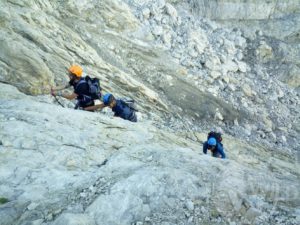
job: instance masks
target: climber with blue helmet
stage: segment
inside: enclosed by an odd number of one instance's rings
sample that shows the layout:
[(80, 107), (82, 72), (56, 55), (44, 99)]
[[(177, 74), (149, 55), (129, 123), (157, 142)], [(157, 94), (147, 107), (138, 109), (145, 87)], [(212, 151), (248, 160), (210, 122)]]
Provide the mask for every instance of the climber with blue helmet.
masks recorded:
[(137, 122), (137, 118), (135, 112), (138, 110), (127, 102), (122, 99), (116, 99), (112, 94), (108, 93), (102, 97), (102, 102), (103, 103), (92, 106), (84, 108), (84, 110), (93, 111), (107, 107), (111, 108), (114, 113), (115, 118), (116, 117), (120, 117), (123, 119), (128, 120), (132, 122)]
[(103, 103), (106, 107), (107, 106), (112, 109), (113, 112), (115, 113), (114, 116), (124, 118), (122, 119), (128, 120), (132, 122), (137, 122), (137, 118), (135, 113), (135, 109), (131, 107), (126, 102), (121, 99), (116, 99), (112, 94), (108, 93), (103, 96)]
[[(203, 153), (206, 154), (207, 154), (207, 150), (210, 150), (213, 157), (222, 158), (226, 158), (226, 156), (224, 152), (223, 145), (218, 139), (217, 137), (211, 137), (213, 136), (209, 137), (208, 136), (208, 140), (204, 142), (203, 147)], [(213, 133), (212, 131), (211, 133)]]
[(110, 104), (111, 103), (112, 103), (114, 98), (112, 94), (108, 93), (104, 95), (103, 98), (103, 102), (105, 106), (109, 106)]

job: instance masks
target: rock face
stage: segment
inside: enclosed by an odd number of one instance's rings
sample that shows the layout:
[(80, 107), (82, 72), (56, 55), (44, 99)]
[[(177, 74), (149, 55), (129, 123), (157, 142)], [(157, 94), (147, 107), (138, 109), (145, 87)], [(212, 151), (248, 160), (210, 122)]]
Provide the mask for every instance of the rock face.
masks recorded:
[[(90, 34), (80, 29), (80, 22), (75, 26), (69, 26), (68, 21), (75, 18), (79, 18), (81, 13), (90, 19), (89, 23), (93, 23), (92, 26), (95, 30), (101, 21), (105, 21), (107, 26), (115, 30), (123, 30), (126, 23), (126, 29), (130, 29), (137, 25), (137, 20), (133, 17), (128, 8), (125, 4), (117, 4), (117, 1), (101, 1), (95, 10), (92, 3), (83, 4), (79, 1), (68, 1), (61, 4), (53, 4), (49, 1), (42, 0), (38, 2), (28, 1), (25, 3), (20, 3), (16, 1), (5, 2), (1, 3), (1, 49), (2, 49), (0, 57), (1, 63), (1, 81), (15, 84), (20, 89), (29, 93), (38, 94), (45, 92), (43, 88), (52, 85), (54, 79), (57, 74), (65, 74), (66, 69), (72, 62), (95, 64), (99, 66), (102, 61), (93, 49), (81, 38), (81, 34), (88, 38)], [(112, 7), (114, 14), (107, 13)], [(65, 16), (65, 23), (60, 19)], [(97, 17), (99, 21), (93, 22)], [(93, 18), (93, 14), (99, 15)], [(101, 64), (104, 70), (105, 65)], [(9, 10), (12, 6), (14, 10)]]
[[(207, 121), (213, 117), (218, 125), (231, 124), (235, 119), (239, 122), (249, 124), (258, 122), (250, 120), (256, 117), (261, 122), (253, 127), (252, 135), (244, 135), (251, 138), (255, 134), (266, 140), (270, 138), (280, 145), (281, 141), (273, 138), (285, 135), (278, 133), (278, 127), (287, 127), (298, 117), (295, 112), (299, 110), (299, 96), (296, 90), (290, 88), (281, 82), (286, 75), (285, 64), (279, 65), (283, 51), (281, 51), (277, 41), (258, 32), (254, 39), (250, 39), (243, 30), (235, 28), (225, 29), (219, 24), (190, 14), (191, 7), (193, 1), (186, 2), (176, 1), (177, 17), (170, 16), (167, 4), (163, 0), (159, 4), (155, 1), (127, 1), (133, 9), (134, 13), (141, 23), (141, 28), (131, 36), (145, 39), (151, 34), (153, 38), (152, 42), (161, 47), (172, 56), (173, 60), (166, 57), (168, 63), (163, 65), (156, 64), (155, 68), (151, 67), (145, 62), (141, 60), (135, 61), (134, 70), (147, 75), (138, 77), (150, 83), (154, 88), (158, 87), (173, 105), (180, 106), (178, 113), (183, 119), (187, 115), (198, 114)], [(241, 136), (240, 128), (225, 126), (226, 132)], [(238, 110), (238, 114), (222, 103), (217, 106), (214, 97), (221, 99)], [(294, 71), (285, 82), (289, 83), (293, 80), (297, 80), (298, 72)], [(152, 12), (151, 16), (144, 18), (143, 13), (147, 8)], [(298, 140), (289, 137), (295, 145), (294, 149), (298, 149)], [(162, 28), (159, 35), (153, 35), (153, 29)], [(271, 127), (264, 122), (266, 117), (273, 123)], [(164, 36), (171, 34), (170, 42), (165, 42)], [(291, 63), (300, 57), (288, 57)], [(179, 97), (171, 90), (180, 90)], [(199, 95), (195, 88), (205, 93), (205, 95)], [(197, 115), (192, 120), (197, 121)], [(139, 34), (143, 30), (143, 37)], [(196, 105), (190, 103), (197, 101)], [(297, 134), (290, 130), (287, 132)], [(128, 67), (134, 66), (128, 63)], [(189, 85), (186, 89), (186, 82)], [(177, 68), (176, 72), (172, 68)]]
[(208, 2), (204, 0), (192, 0), (188, 2), (190, 2), (200, 14), (211, 19), (227, 20), (231, 19), (250, 20), (259, 20), (265, 19), (265, 20), (284, 17), (288, 14), (294, 14), (299, 13), (300, 2), (293, 0), (289, 1), (285, 1), (279, 2), (275, 0), (264, 1), (254, 0), (245, 1), (239, 0), (234, 1), (230, 0), (213, 0)]
[[(300, 22), (300, 2), (296, 0), (285, 1), (269, 0), (265, 0), (261, 1), (257, 0), (244, 1), (240, 0), (235, 1), (227, 0), (215, 0), (209, 1), (201, 0), (189, 1), (188, 2), (194, 13), (203, 17), (211, 19), (229, 27), (238, 27), (244, 31), (244, 35), (251, 39), (258, 39), (262, 36), (270, 43), (272, 43), (277, 52), (278, 56), (275, 61), (269, 58), (270, 65), (268, 66), (274, 75), (275, 74), (292, 87), (296, 87), (299, 91), (299, 83), (293, 81), (300, 80), (300, 71), (297, 66), (299, 65), (299, 55), (300, 49), (298, 44), (299, 42)], [(295, 68), (297, 72), (295, 74)]]
[[(0, 205), (0, 224), (44, 224), (88, 224), (288, 224), (299, 224), (299, 134), (299, 34), (299, 1), (253, 1), (107, 0), (99, 1), (85, 0), (51, 1), (47, 0), (23, 1), (10, 0), (0, 2), (0, 129)], [(84, 70), (84, 75), (99, 77), (104, 93), (110, 92), (119, 97), (132, 97), (139, 107), (139, 123), (134, 124), (115, 118), (110, 118), (111, 112), (93, 113), (73, 110), (74, 102), (59, 99), (65, 106), (65, 110), (48, 96), (51, 86), (67, 83), (67, 69), (73, 63), (80, 64)], [(225, 133), (224, 143), (228, 160), (218, 160), (202, 154), (201, 144), (206, 138), (206, 133), (213, 129)]]
[[(8, 85), (0, 84), (0, 97), (1, 141), (0, 150), (1, 168), (0, 177), (2, 181), (0, 185), (0, 193), (10, 201), (0, 207), (1, 225), (16, 224), (48, 224), (63, 225), (86, 224), (172, 224), (225, 224), (229, 222), (259, 224), (281, 222), (291, 224), (297, 224), (297, 207), (299, 207), (299, 162), (287, 154), (275, 155), (261, 147), (226, 138), (224, 144), (227, 150), (228, 160), (220, 160), (202, 154), (199, 142), (192, 141), (156, 128), (148, 122), (132, 123), (116, 118), (111, 118), (104, 114), (76, 111), (53, 105), (48, 97), (30, 97), (20, 93), (14, 88)], [(200, 140), (205, 140), (205, 134), (198, 134)]]

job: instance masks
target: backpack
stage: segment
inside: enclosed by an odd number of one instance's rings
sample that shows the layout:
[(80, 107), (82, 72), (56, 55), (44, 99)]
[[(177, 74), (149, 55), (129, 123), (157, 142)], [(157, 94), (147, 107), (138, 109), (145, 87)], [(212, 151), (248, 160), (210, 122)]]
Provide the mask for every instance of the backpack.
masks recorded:
[(89, 87), (89, 91), (92, 98), (93, 99), (101, 99), (101, 93), (100, 80), (97, 78), (92, 78), (88, 76), (87, 77), (86, 75), (85, 80), (88, 83)]
[(131, 109), (138, 112), (138, 110), (136, 106), (135, 101), (133, 99), (126, 97), (122, 97), (124, 98), (120, 98), (121, 101)]
[(222, 145), (221, 141), (222, 143), (222, 134), (218, 132), (210, 131), (208, 134), (207, 140), (212, 137), (216, 139), (216, 141)]
[(92, 99), (93, 100), (97, 99), (101, 99), (101, 93), (100, 80), (97, 78), (92, 78), (88, 76), (84, 77), (77, 85), (78, 85), (84, 82), (88, 82), (87, 83), (89, 87), (89, 95)]

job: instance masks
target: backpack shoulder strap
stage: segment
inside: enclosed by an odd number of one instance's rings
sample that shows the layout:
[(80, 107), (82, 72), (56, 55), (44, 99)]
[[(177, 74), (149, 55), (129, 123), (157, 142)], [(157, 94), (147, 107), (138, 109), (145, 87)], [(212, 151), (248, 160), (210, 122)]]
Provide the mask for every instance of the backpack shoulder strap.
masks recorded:
[(76, 83), (76, 87), (79, 85), (83, 83), (84, 83), (88, 82), (84, 79), (86, 78), (81, 78), (77, 84)]
[(122, 99), (117, 99), (121, 101), (120, 102), (124, 105), (129, 106), (127, 107), (131, 108), (128, 104), (127, 102)]
[(134, 106), (130, 105), (130, 103), (134, 104), (136, 102), (132, 99), (129, 99), (127, 100), (123, 98), (122, 98), (117, 99), (121, 101), (120, 102), (128, 107), (132, 110), (138, 112), (138, 108), (137, 110)]
[(122, 99), (118, 99), (122, 104), (128, 106), (129, 107), (127, 103)]

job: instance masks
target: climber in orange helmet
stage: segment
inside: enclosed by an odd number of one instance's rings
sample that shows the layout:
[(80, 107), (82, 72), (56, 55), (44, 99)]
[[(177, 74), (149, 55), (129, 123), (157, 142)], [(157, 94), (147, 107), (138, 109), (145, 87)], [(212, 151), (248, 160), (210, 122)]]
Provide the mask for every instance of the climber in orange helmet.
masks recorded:
[[(67, 85), (63, 86), (64, 87), (51, 88), (51, 94), (54, 96), (60, 96), (67, 99), (71, 100), (76, 98), (77, 99), (77, 103), (75, 109), (80, 108), (84, 109), (86, 107), (92, 106), (95, 104), (94, 101), (96, 99), (91, 96), (89, 83), (87, 81), (83, 76), (82, 78), (83, 70), (79, 65), (72, 65), (68, 70), (69, 81)], [(62, 90), (63, 90), (72, 86), (73, 86), (74, 90), (72, 94), (63, 93)], [(99, 100), (101, 96), (100, 90), (99, 91)]]

